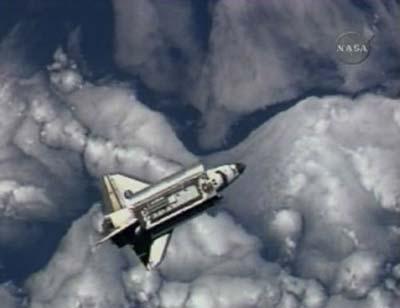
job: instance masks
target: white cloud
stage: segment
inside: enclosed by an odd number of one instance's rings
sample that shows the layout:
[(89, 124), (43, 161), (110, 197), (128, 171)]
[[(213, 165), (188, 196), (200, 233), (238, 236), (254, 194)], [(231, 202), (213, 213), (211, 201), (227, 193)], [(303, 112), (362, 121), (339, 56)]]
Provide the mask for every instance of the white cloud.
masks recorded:
[[(391, 115), (400, 107), (396, 101), (372, 95), (366, 95), (353, 101), (342, 97), (310, 98), (272, 120), (253, 133), (246, 141), (231, 151), (212, 157), (211, 161), (244, 161), (248, 166), (245, 173), (227, 192), (221, 204), (232, 212), (255, 236), (250, 234), (228, 214), (220, 211), (216, 216), (202, 215), (175, 230), (166, 258), (159, 271), (147, 272), (129, 249), (118, 250), (108, 243), (97, 251), (90, 250), (97, 236), (94, 225), (98, 225), (99, 211), (97, 206), (73, 225), (47, 267), (30, 279), (26, 285), (32, 307), (72, 307), (79, 304), (83, 306), (136, 305), (143, 307), (305, 307), (310, 308), (335, 307), (393, 307), (398, 299), (396, 268), (387, 262), (399, 261), (399, 256), (392, 248), (399, 244), (398, 223), (392, 219), (390, 209), (380, 204), (385, 198), (376, 198), (375, 191), (379, 191), (379, 181), (369, 181), (368, 191), (362, 178), (371, 174), (362, 172), (353, 153), (362, 157), (367, 153), (357, 149), (369, 147), (386, 150), (382, 159), (393, 158), (398, 150), (399, 127)], [(141, 166), (141, 149), (134, 155), (139, 161), (131, 165), (117, 164), (117, 157), (131, 157), (138, 150), (132, 147), (127, 152), (121, 144), (125, 139), (115, 135), (116, 142), (103, 140), (114, 131), (99, 127), (96, 138), (91, 138), (86, 148), (99, 173), (111, 166), (136, 169), (135, 165)], [(282, 248), (275, 261), (267, 262), (260, 253), (278, 248)], [(114, 153), (103, 166), (102, 153)], [(90, 122), (92, 118), (88, 115), (79, 120)], [(375, 155), (376, 166), (380, 166), (379, 155)], [(393, 174), (387, 181), (398, 180)], [(379, 101), (379, 112), (371, 112), (373, 107), (375, 111)], [(384, 170), (392, 164), (386, 161)], [(298, 277), (290, 274), (292, 268)], [(371, 125), (381, 130), (371, 130)], [(286, 271), (279, 264), (287, 266)]]
[(162, 91), (192, 91), (187, 86), (192, 83), (198, 70), (201, 54), (200, 48), (194, 34), (194, 14), (190, 2), (178, 0), (166, 1), (153, 0), (149, 1), (143, 0), (114, 0), (113, 4), (115, 15), (115, 61), (122, 69), (139, 76), (150, 88)]
[[(227, 193), (227, 198), (222, 203), (235, 217), (221, 211), (215, 216), (203, 215), (176, 230), (166, 259), (159, 271), (147, 273), (129, 250), (119, 250), (109, 244), (97, 250), (92, 249), (100, 217), (98, 205), (73, 224), (48, 264), (25, 282), (27, 306), (33, 307), (210, 307), (293, 307), (316, 308), (358, 307), (377, 308), (398, 306), (399, 298), (398, 252), (392, 249), (399, 244), (397, 154), (399, 150), (398, 101), (367, 94), (355, 100), (338, 97), (310, 98), (265, 124), (235, 149), (210, 160), (243, 160), (248, 166), (246, 173)], [(183, 147), (163, 117), (143, 106), (126, 86), (114, 84), (99, 86), (85, 82), (70, 62), (57, 54), (58, 66), (51, 66), (49, 82), (41, 72), (27, 81), (5, 75), (19, 66), (1, 58), (0, 120), (0, 247), (19, 256), (27, 256), (46, 235), (42, 222), (64, 222), (82, 212), (88, 205), (86, 195), (90, 180), (104, 173), (121, 171), (150, 180), (156, 180), (197, 159)], [(317, 60), (330, 60), (327, 43), (319, 38), (331, 39), (341, 27), (360, 25), (366, 33), (381, 22), (383, 29), (392, 29), (396, 8), (388, 13), (381, 4), (375, 4), (381, 21), (366, 26), (367, 15), (344, 1), (322, 7), (274, 1), (256, 4), (240, 1), (219, 1), (214, 8), (210, 52), (192, 101), (210, 120), (203, 132), (213, 133), (209, 147), (223, 139), (234, 113), (242, 114), (297, 95), (316, 81), (312, 65), (298, 62), (297, 52), (308, 54), (318, 43)], [(121, 66), (142, 78), (150, 87), (163, 91), (175, 91), (184, 84), (189, 91), (202, 56), (188, 31), (192, 12), (188, 4), (176, 1), (167, 12), (162, 2), (115, 0), (114, 5), (121, 19), (117, 19), (117, 61)], [(339, 64), (339, 72), (318, 71), (318, 76), (327, 74), (322, 86), (336, 86), (344, 78), (343, 89), (360, 89), (383, 80), (370, 72), (379, 64), (391, 66), (391, 58), (381, 64), (378, 52), (356, 70), (350, 71)], [(20, 307), (23, 293), (11, 285), (0, 286), (0, 301), (6, 307)], [(179, 49), (191, 64), (184, 68), (185, 82), (176, 84), (183, 65), (174, 66), (170, 56), (165, 53), (165, 46)], [(261, 256), (278, 247), (282, 252), (268, 262)], [(270, 25), (281, 25), (281, 35), (269, 29)], [(285, 16), (296, 22), (293, 27), (278, 17)], [(137, 22), (132, 36), (125, 26)], [(300, 50), (286, 48), (286, 44), (295, 42)], [(384, 46), (394, 32), (381, 37)], [(380, 270), (387, 262), (386, 271)]]
[[(199, 41), (193, 30), (194, 15), (200, 13), (187, 1), (169, 1), (167, 10), (163, 1), (138, 1), (114, 0), (116, 31), (116, 60), (121, 67), (142, 79), (149, 88), (178, 93), (202, 112), (204, 128), (200, 132), (199, 140), (202, 147), (211, 148), (222, 144), (232, 123), (240, 116), (280, 102), (297, 98), (315, 89), (352, 93), (381, 84), (390, 96), (398, 92), (398, 77), (391, 73), (397, 63), (400, 47), (396, 39), (398, 32), (399, 7), (394, 0), (385, 2), (367, 1), (361, 5), (351, 1), (317, 2), (310, 0), (277, 0), (271, 1), (221, 0), (209, 5), (209, 16), (204, 11), (201, 20), (205, 32), (210, 18), (210, 33), (206, 49), (201, 52)], [(366, 61), (358, 65), (347, 65), (340, 62), (336, 55), (335, 43), (338, 36), (347, 31), (358, 31), (368, 38), (373, 37), (371, 53)], [(184, 55), (184, 64), (168, 54), (172, 47)], [(178, 85), (172, 83), (179, 81)]]
[[(131, 91), (123, 87), (113, 86), (96, 86), (88, 85), (65, 98), (81, 126), (90, 128), (91, 135), (88, 139), (85, 156), (88, 161), (88, 165), (92, 165), (91, 158), (98, 158), (100, 164), (104, 164), (101, 159), (112, 161), (115, 155), (116, 163), (138, 164), (146, 172), (152, 172), (156, 167), (165, 165), (165, 169), (175, 164), (175, 168), (182, 164), (189, 164), (195, 161), (194, 157), (188, 153), (182, 144), (176, 137), (172, 129), (164, 118), (160, 114), (150, 110), (139, 102)], [(156, 174), (149, 178), (155, 181)], [(135, 159), (129, 159), (129, 155), (135, 156)], [(130, 170), (124, 167), (125, 173)], [(110, 171), (103, 168), (103, 172)], [(166, 175), (161, 173), (157, 176)], [(158, 156), (163, 156), (159, 160)]]
[(327, 306), (327, 308), (340, 308), (344, 307), (353, 308), (396, 308), (400, 307), (398, 297), (396, 298), (391, 294), (383, 289), (377, 287), (368, 294), (367, 298), (359, 300), (350, 300), (345, 298), (341, 296), (334, 296)]
[(337, 274), (337, 279), (335, 287), (337, 291), (346, 294), (347, 297), (354, 298), (361, 298), (368, 294), (373, 287), (378, 284), (379, 279), (383, 272), (383, 262), (379, 256), (367, 251), (357, 251), (342, 261)]
[[(292, 233), (297, 236), (296, 247), (290, 263), (302, 277), (310, 277), (318, 279), (332, 291), (336, 280), (340, 283), (339, 291), (348, 297), (361, 296), (369, 292), (379, 280), (382, 273), (381, 264), (399, 259), (398, 251), (394, 250), (400, 243), (398, 218), (396, 212), (398, 205), (396, 197), (399, 176), (396, 170), (399, 147), (399, 127), (392, 117), (400, 106), (398, 101), (373, 95), (365, 95), (353, 100), (339, 96), (306, 99), (293, 108), (279, 115), (252, 133), (247, 140), (232, 150), (218, 154), (210, 159), (215, 163), (228, 160), (244, 162), (248, 167), (239, 182), (230, 189), (225, 198), (224, 206), (235, 214), (244, 225), (261, 237), (266, 252), (287, 245), (287, 238), (279, 234)], [(277, 217), (276, 211), (293, 211), (302, 217), (304, 226), (301, 232), (298, 223), (282, 223), (285, 219)], [(360, 262), (366, 262), (364, 267), (357, 263), (357, 270), (348, 269), (347, 262), (357, 259), (360, 255)], [(287, 258), (277, 259), (281, 262), (287, 262)], [(378, 255), (376, 260), (369, 255)]]
[(365, 147), (357, 150), (352, 153), (355, 166), (359, 173), (361, 182), (366, 190), (373, 192), (380, 205), (386, 209), (398, 212), (400, 211), (400, 175), (398, 166), (399, 162), (397, 161), (398, 153), (385, 149), (370, 147)]
[(22, 291), (10, 282), (6, 283), (4, 283), (0, 285), (0, 302), (2, 307), (7, 308), (16, 308), (20, 307), (23, 302), (22, 295)]
[[(7, 275), (13, 275), (10, 264), (15, 267), (40, 242), (47, 243), (47, 239), (53, 235), (50, 229), (59, 224), (64, 226), (87, 208), (88, 199), (96, 197), (88, 195), (89, 186), (94, 184), (98, 176), (107, 172), (116, 172), (121, 171), (154, 181), (180, 168), (181, 164), (189, 164), (195, 161), (195, 157), (188, 153), (167, 122), (161, 115), (146, 108), (135, 97), (135, 93), (125, 87), (115, 85), (97, 86), (82, 82), (78, 85), (72, 82), (66, 92), (64, 83), (60, 84), (52, 76), (56, 74), (62, 75), (67, 70), (74, 69), (74, 74), (79, 74), (74, 63), (69, 61), (65, 54), (58, 50), (54, 59), (61, 65), (49, 65), (49, 81), (45, 72), (39, 72), (27, 80), (11, 74), (13, 65), (6, 65), (6, 69), (2, 70), (0, 92), (0, 140), (0, 213), (1, 227), (0, 246), (4, 252), (0, 254), (0, 260), (5, 263)], [(44, 244), (43, 251), (49, 248)]]
[[(240, 114), (252, 112), (269, 105), (295, 98), (312, 89), (322, 88), (353, 92), (386, 82), (387, 78), (380, 73), (391, 68), (395, 63), (395, 57), (383, 55), (382, 46), (390, 46), (397, 55), (400, 47), (393, 41), (393, 36), (386, 30), (397, 24), (399, 13), (398, 7), (393, 5), (390, 12), (382, 3), (370, 3), (377, 15), (374, 19), (366, 8), (362, 9), (347, 1), (341, 1), (317, 3), (313, 1), (266, 1), (256, 2), (227, 0), (217, 2), (213, 14), (213, 26), (210, 39), (211, 48), (207, 60), (207, 68), (203, 72), (199, 90), (201, 94), (195, 98), (195, 104), (201, 105), (207, 119), (216, 109), (223, 108)], [(340, 62), (336, 57), (335, 42), (338, 35), (349, 30), (361, 32), (367, 37), (375, 36), (372, 47), (373, 51), (367, 61), (356, 66), (349, 66)], [(225, 125), (232, 124), (227, 120)]]
[(268, 222), (269, 229), (268, 232), (269, 236), (269, 240), (274, 243), (275, 250), (282, 260), (290, 261), (296, 253), (298, 242), (302, 234), (303, 230), (303, 219), (300, 213), (294, 210), (290, 209), (281, 209), (283, 210), (276, 211)]
[(96, 249), (93, 244), (99, 237), (95, 227), (101, 218), (99, 205), (95, 205), (90, 212), (75, 222), (60, 244), (59, 248), (47, 266), (28, 280), (25, 287), (28, 294), (29, 306), (33, 308), (52, 307), (110, 307), (129, 307), (135, 305), (146, 307), (180, 308), (185, 307), (213, 308), (228, 307), (268, 307), (274, 305), (278, 307), (287, 307), (287, 297), (291, 297), (306, 308), (322, 308), (326, 300), (325, 290), (316, 281), (294, 278), (274, 263), (266, 263), (259, 255), (259, 242), (255, 237), (248, 234), (227, 214), (222, 212), (213, 217), (205, 214), (175, 229), (166, 258), (159, 271), (146, 271), (129, 248), (119, 249), (109, 243)]
[(112, 249), (111, 245), (97, 250), (93, 246), (95, 240), (94, 235), (93, 221), (100, 218), (98, 214), (98, 206), (88, 214), (74, 222), (66, 237), (61, 242), (59, 248), (46, 268), (30, 277), (26, 284), (26, 288), (29, 293), (29, 307), (35, 308), (54, 307), (128, 307), (120, 274), (121, 269), (126, 265), (126, 261), (119, 254), (116, 247)]

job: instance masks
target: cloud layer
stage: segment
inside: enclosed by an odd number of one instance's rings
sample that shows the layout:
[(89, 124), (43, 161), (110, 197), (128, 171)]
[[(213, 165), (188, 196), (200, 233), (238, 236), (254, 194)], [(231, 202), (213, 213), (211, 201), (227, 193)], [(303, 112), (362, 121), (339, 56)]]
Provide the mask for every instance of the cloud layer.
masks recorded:
[[(38, 72), (29, 79), (17, 78), (19, 72), (15, 73), (13, 66), (20, 68), (20, 64), (5, 65), (1, 75), (0, 100), (1, 121), (0, 168), (0, 211), (1, 229), (0, 244), (1, 250), (0, 259), (4, 264), (6, 277), (14, 270), (21, 271), (20, 275), (30, 271), (44, 261), (53, 248), (58, 234), (64, 230), (70, 221), (83, 213), (92, 201), (93, 179), (106, 172), (121, 172), (137, 175), (149, 180), (155, 180), (177, 170), (183, 164), (189, 164), (195, 160), (177, 139), (169, 125), (161, 115), (146, 108), (137, 100), (134, 93), (123, 85), (95, 86), (83, 81), (74, 64), (59, 50), (55, 55), (55, 64), (51, 65), (48, 78), (46, 72)], [(45, 243), (37, 257), (37, 262), (23, 262), (24, 255), (35, 249), (38, 242)], [(7, 40), (2, 47), (7, 46)]]
[[(356, 93), (366, 89), (380, 87), (385, 94), (394, 95), (399, 92), (399, 77), (394, 73), (398, 67), (399, 45), (396, 39), (399, 30), (398, 21), (400, 13), (396, 1), (365, 1), (361, 3), (343, 0), (328, 3), (309, 0), (261, 1), (232, 0), (210, 2), (208, 14), (186, 1), (169, 1), (167, 11), (163, 1), (137, 1), (115, 0), (116, 32), (115, 58), (120, 67), (138, 77), (149, 87), (158, 91), (175, 92), (202, 112), (204, 127), (199, 136), (201, 145), (205, 147), (219, 146), (224, 139), (232, 122), (238, 117), (280, 102), (294, 99), (312, 91), (327, 91), (331, 93)], [(345, 65), (337, 59), (335, 43), (338, 36), (347, 31), (357, 31), (368, 39), (373, 37), (371, 54), (366, 61), (358, 65)], [(207, 42), (195, 30), (194, 21), (210, 33)], [(202, 12), (201, 23), (196, 17)]]
[[(91, 211), (73, 224), (49, 264), (26, 282), (25, 289), (30, 307), (131, 307), (241, 307), (342, 307), (397, 308), (400, 302), (398, 266), (399, 254), (393, 247), (398, 247), (400, 241), (398, 217), (398, 174), (389, 167), (396, 165), (395, 154), (398, 150), (399, 110), (397, 101), (372, 95), (364, 95), (355, 100), (339, 96), (320, 98), (311, 97), (301, 102), (294, 108), (280, 115), (254, 132), (247, 140), (231, 151), (211, 157), (210, 162), (242, 161), (249, 165), (244, 176), (228, 191), (222, 205), (256, 236), (250, 234), (228, 214), (220, 210), (216, 217), (205, 214), (175, 230), (167, 256), (159, 271), (146, 272), (130, 249), (119, 250), (109, 243), (97, 250), (92, 247), (99, 236), (96, 229), (101, 219), (99, 205), (95, 205)], [(386, 185), (382, 186), (379, 177)]]
[[(399, 101), (382, 96), (396, 94), (398, 82), (394, 73), (398, 47), (395, 38), (398, 10), (395, 1), (369, 2), (361, 7), (347, 1), (324, 4), (307, 1), (217, 1), (209, 5), (210, 37), (208, 42), (197, 36), (194, 20), (199, 8), (186, 1), (163, 2), (115, 0), (116, 28), (115, 60), (122, 69), (140, 78), (152, 90), (179, 95), (202, 111), (205, 126), (200, 137), (204, 147), (219, 144), (236, 118), (280, 101), (292, 99), (313, 89), (355, 92), (379, 86), (381, 93), (364, 95), (351, 99), (341, 96), (310, 97), (261, 126), (235, 149), (207, 158), (210, 163), (242, 161), (249, 165), (243, 177), (228, 190), (217, 215), (205, 214), (176, 229), (166, 259), (159, 271), (146, 272), (131, 251), (118, 249), (110, 244), (94, 250), (101, 218), (100, 204), (91, 205), (98, 197), (92, 193), (97, 177), (105, 173), (121, 172), (151, 181), (155, 181), (197, 160), (181, 143), (164, 117), (143, 105), (127, 84), (108, 80), (93, 84), (83, 78), (76, 64), (59, 49), (48, 68), (32, 74), (32, 68), (21, 63), (15, 45), (18, 27), (0, 43), (0, 274), (0, 302), (3, 307), (166, 307), (218, 308), (223, 307), (376, 308), (400, 306), (400, 258), (398, 249), (400, 238), (400, 178), (398, 161), (400, 120)], [(329, 47), (338, 33), (350, 28), (371, 36), (375, 32), (374, 49), (368, 61), (352, 69), (338, 62)], [(33, 270), (37, 272), (21, 283)]]
[(372, 95), (365, 95), (353, 100), (339, 96), (319, 98), (311, 97), (301, 102), (295, 107), (281, 114), (258, 129), (244, 142), (232, 150), (214, 156), (211, 161), (218, 162), (229, 160), (245, 162), (248, 166), (240, 185), (231, 189), (224, 204), (231, 211), (251, 230), (262, 238), (266, 255), (282, 264), (287, 264), (301, 276), (317, 279), (322, 282), (332, 294), (340, 293), (344, 297), (354, 300), (367, 296), (374, 297), (375, 287), (382, 284), (385, 279), (394, 279), (385, 271), (400, 261), (399, 251), (393, 248), (400, 245), (399, 220), (399, 186), (400, 174), (397, 170), (400, 126), (398, 121), (399, 101)]
[(147, 272), (128, 249), (120, 250), (108, 243), (100, 248), (92, 248), (99, 235), (95, 229), (101, 218), (99, 205), (96, 205), (89, 213), (75, 222), (61, 243), (59, 249), (50, 262), (42, 271), (34, 275), (27, 281), (26, 288), (29, 294), (29, 307), (35, 308), (54, 307), (130, 307), (191, 307), (206, 308), (216, 307), (293, 307), (291, 303), (301, 304), (308, 308), (322, 308), (327, 296), (322, 286), (314, 280), (305, 280), (294, 278), (275, 264), (266, 262), (259, 256), (260, 241), (246, 232), (225, 213), (220, 213), (214, 217), (205, 214), (179, 228), (175, 231), (167, 257), (159, 272)]

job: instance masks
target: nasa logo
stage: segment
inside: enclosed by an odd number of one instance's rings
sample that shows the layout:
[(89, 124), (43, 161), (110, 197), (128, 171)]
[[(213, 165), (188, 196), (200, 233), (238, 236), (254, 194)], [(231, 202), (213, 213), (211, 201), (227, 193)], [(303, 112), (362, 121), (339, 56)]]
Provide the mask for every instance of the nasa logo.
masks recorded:
[(355, 32), (347, 32), (339, 35), (336, 41), (336, 53), (340, 61), (347, 64), (358, 64), (364, 61), (368, 56), (370, 52), (370, 44), (371, 38), (369, 41), (359, 33)]

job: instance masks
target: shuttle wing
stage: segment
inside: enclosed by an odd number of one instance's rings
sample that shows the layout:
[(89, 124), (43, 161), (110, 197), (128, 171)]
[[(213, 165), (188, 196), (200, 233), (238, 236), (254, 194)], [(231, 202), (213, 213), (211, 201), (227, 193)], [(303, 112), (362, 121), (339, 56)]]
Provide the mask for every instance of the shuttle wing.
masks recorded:
[(129, 221), (123, 226), (115, 229), (106, 235), (100, 240), (95, 243), (96, 246), (103, 244), (105, 242), (115, 236), (121, 232), (125, 230), (137, 222), (137, 219), (135, 218)]
[(111, 175), (103, 176), (101, 181), (102, 185), (103, 197), (105, 204), (106, 212), (109, 213), (120, 210), (121, 208), (126, 207), (126, 204), (133, 195), (142, 190), (148, 187), (150, 184), (142, 181), (119, 174), (115, 174)]
[(156, 267), (160, 264), (164, 257), (173, 231), (171, 231), (159, 237), (152, 241), (145, 241), (141, 244), (136, 244), (133, 248), (140, 259), (147, 269), (152, 269)]

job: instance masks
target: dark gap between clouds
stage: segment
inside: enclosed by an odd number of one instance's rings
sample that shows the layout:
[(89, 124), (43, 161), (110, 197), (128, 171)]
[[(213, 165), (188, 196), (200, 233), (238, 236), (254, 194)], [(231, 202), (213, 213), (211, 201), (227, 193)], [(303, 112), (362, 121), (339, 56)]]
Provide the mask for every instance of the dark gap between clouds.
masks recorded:
[(377, 85), (359, 91), (355, 93), (333, 90), (335, 89), (319, 89), (317, 88), (306, 91), (296, 98), (285, 101), (279, 102), (275, 104), (239, 117), (233, 124), (223, 145), (213, 149), (205, 149), (200, 146), (198, 142), (198, 135), (201, 123), (201, 113), (191, 105), (180, 102), (178, 97), (174, 96), (161, 95), (150, 90), (139, 81), (135, 81), (134, 86), (138, 99), (148, 107), (163, 114), (169, 121), (173, 127), (179, 139), (183, 142), (187, 149), (196, 155), (203, 156), (221, 151), (228, 150), (240, 143), (259, 127), (282, 112), (284, 112), (293, 107), (299, 102), (311, 96), (321, 97), (331, 95), (342, 95), (348, 97), (354, 98), (366, 93), (388, 92), (384, 85)]

